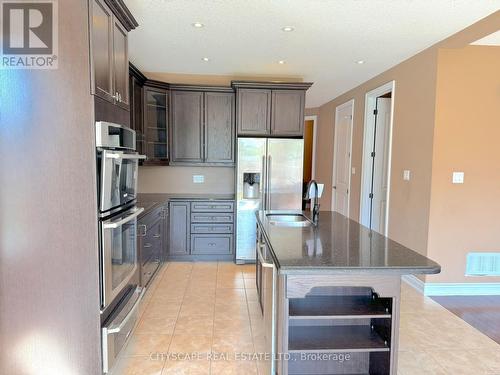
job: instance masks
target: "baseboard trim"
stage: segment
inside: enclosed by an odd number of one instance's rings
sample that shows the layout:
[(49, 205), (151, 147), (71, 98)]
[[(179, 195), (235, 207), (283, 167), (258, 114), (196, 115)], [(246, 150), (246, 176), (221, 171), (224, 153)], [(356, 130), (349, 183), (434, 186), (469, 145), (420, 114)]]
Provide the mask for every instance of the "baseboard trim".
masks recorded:
[(418, 291), (426, 296), (454, 296), (473, 295), (471, 296), (480, 295), (500, 295), (500, 283), (425, 283), (413, 275), (404, 275), (401, 279)]
[(414, 275), (402, 275), (402, 280), (411, 286), (415, 289), (422, 294), (424, 294), (425, 287), (425, 283)]

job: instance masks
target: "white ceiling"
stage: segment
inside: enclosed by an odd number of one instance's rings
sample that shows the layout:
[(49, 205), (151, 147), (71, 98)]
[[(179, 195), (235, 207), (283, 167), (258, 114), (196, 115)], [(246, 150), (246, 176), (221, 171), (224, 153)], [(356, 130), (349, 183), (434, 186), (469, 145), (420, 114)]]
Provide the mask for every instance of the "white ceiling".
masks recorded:
[[(500, 8), (500, 0), (124, 0), (141, 26), (129, 34), (130, 58), (142, 71), (196, 74), (297, 76), (314, 83), (307, 95), (307, 107), (315, 107), (326, 102), (437, 42), (459, 31)], [(202, 22), (206, 26), (198, 30), (190, 25), (195, 22)], [(280, 29), (288, 25), (294, 26), (295, 31), (286, 33)], [(364, 65), (356, 64), (357, 60), (365, 60)], [(202, 57), (210, 57), (210, 62), (202, 61)], [(285, 60), (287, 64), (279, 65), (278, 60)]]
[(472, 43), (470, 44), (475, 45), (498, 46), (500, 46), (500, 30), (496, 32), (491, 34)]

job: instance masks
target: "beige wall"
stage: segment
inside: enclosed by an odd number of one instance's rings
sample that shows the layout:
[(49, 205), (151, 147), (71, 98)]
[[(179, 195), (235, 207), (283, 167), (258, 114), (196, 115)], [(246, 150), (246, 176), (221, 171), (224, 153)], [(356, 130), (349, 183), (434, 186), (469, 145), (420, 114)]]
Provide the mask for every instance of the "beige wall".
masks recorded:
[[(204, 167), (156, 166), (139, 167), (139, 192), (144, 193), (182, 193), (195, 194), (199, 193), (216, 194), (230, 194), (234, 193), (234, 168), (226, 167)], [(205, 182), (202, 184), (194, 184), (192, 181), (192, 175), (205, 175)]]
[[(490, 47), (470, 46), (463, 49), (447, 49), (439, 51), (438, 68), (435, 128), (428, 255), (443, 265), (441, 274), (426, 278), (432, 282), (499, 282), (500, 278), (484, 277), (464, 277), (466, 256), (469, 251), (492, 252), (500, 252), (500, 230), (499, 226), (500, 200), (500, 159), (498, 143), (500, 139), (500, 47)], [(465, 184), (455, 186), (451, 181), (453, 171), (465, 171)]]
[[(432, 154), (432, 138), (433, 134), (437, 51), (431, 50), (419, 54), (320, 107), (316, 161), (316, 177), (319, 182), (325, 183), (325, 189), (321, 204), (323, 210), (329, 210), (331, 206), (333, 147), (335, 108), (351, 99), (355, 101), (354, 106), (352, 160), (352, 165), (355, 169), (355, 174), (351, 176), (351, 190), (350, 217), (359, 221), (362, 153), (364, 119), (365, 93), (393, 80), (396, 81), (394, 100), (395, 111), (394, 116), (391, 190), (389, 232), (390, 237), (424, 254), (427, 246), (427, 226), (429, 207)], [(413, 178), (409, 183), (402, 180), (402, 169), (411, 169)]]

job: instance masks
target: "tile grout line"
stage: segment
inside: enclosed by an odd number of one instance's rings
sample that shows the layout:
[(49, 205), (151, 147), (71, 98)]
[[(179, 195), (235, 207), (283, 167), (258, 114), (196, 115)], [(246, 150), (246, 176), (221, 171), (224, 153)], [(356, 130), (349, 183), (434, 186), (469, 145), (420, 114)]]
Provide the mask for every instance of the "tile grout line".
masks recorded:
[[(177, 324), (184, 299), (186, 295), (187, 287), (189, 284), (191, 280), (191, 278), (193, 267), (191, 267), (188, 280), (189, 280), (184, 290), (183, 296), (180, 305), (179, 309), (176, 316), (173, 330), (169, 343), (167, 350), (167, 354), (168, 354), (175, 334), (175, 328)], [(166, 367), (167, 360), (166, 359), (163, 361), (163, 365), (160, 374), (163, 375), (164, 371)], [(162, 277), (163, 278), (164, 274)]]

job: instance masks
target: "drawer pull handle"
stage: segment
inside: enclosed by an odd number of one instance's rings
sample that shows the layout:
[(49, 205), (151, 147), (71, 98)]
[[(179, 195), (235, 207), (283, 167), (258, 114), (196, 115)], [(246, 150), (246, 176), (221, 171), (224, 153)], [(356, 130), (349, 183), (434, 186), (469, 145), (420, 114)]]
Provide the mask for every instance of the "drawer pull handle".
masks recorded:
[(212, 247), (217, 245), (214, 243), (209, 243), (208, 245)]
[(159, 238), (162, 236), (158, 234), (156, 234), (152, 236), (155, 238)]
[(146, 243), (145, 245), (144, 243), (144, 248), (148, 248), (152, 247), (152, 244), (148, 243)]

